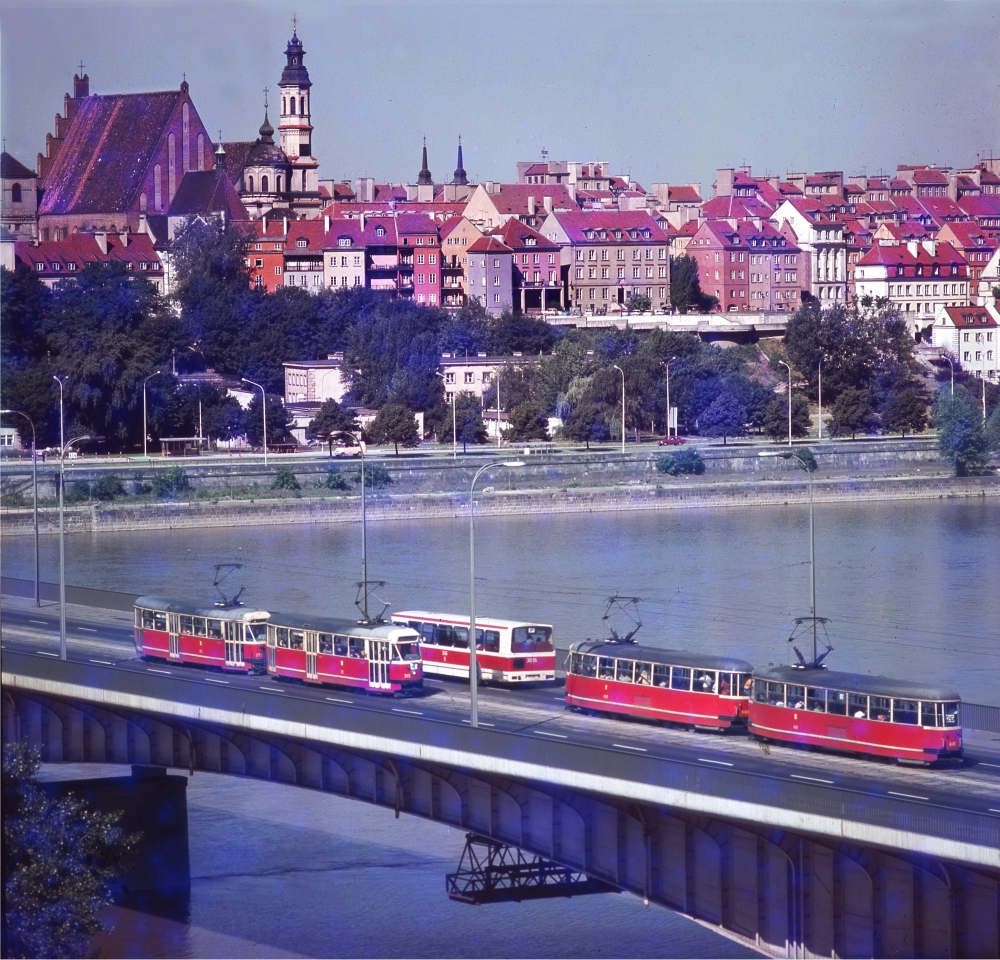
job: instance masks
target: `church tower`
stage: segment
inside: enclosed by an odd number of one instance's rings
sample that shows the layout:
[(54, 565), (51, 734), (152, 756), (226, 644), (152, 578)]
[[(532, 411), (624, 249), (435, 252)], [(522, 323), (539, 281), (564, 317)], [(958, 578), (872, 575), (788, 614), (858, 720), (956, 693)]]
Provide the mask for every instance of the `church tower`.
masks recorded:
[(311, 82), (304, 61), (304, 49), (293, 27), (293, 35), (286, 48), (286, 64), (279, 83), (281, 98), (281, 109), (279, 127), (280, 147), (292, 164), (290, 193), (318, 193), (318, 163), (312, 153), (312, 135), (310, 95)]

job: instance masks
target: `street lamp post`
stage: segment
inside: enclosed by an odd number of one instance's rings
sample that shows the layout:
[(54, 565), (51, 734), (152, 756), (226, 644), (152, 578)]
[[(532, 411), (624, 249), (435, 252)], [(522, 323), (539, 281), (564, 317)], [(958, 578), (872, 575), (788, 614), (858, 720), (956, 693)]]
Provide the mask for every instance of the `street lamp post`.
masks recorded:
[(480, 475), (486, 470), (498, 465), (512, 468), (524, 466), (524, 461), (493, 461), (482, 466), (474, 475), (470, 488), (469, 506), (470, 514), (470, 625), (469, 632), (471, 709), (470, 720), (472, 728), (478, 727), (478, 677), (476, 644), (475, 565), (474, 516), (474, 487)]
[(146, 387), (148, 380), (158, 375), (162, 372), (158, 370), (144, 379), (143, 384), (143, 426), (144, 458), (148, 458), (147, 445), (148, 434), (147, 433), (147, 400)]
[(792, 372), (790, 366), (783, 361), (778, 360), (780, 364), (785, 365), (788, 372), (788, 445), (791, 446), (792, 442)]
[(61, 450), (65, 442), (64, 437), (64, 423), (63, 404), (64, 384), (65, 378), (61, 378), (57, 376), (53, 376), (53, 379), (59, 384), (60, 390), (60, 448)]
[(66, 451), (72, 444), (90, 439), (88, 435), (74, 438), (61, 447), (60, 456), (59, 491), (59, 590), (60, 612), (60, 659), (65, 661), (67, 657), (65, 582), (64, 516), (64, 463)]
[(951, 386), (950, 393), (952, 397), (954, 394), (954, 366), (952, 361), (949, 357), (945, 356), (944, 359), (949, 363), (951, 370)]
[(623, 369), (615, 363), (613, 367), (621, 373), (622, 377), (622, 437), (621, 444), (622, 452), (624, 455), (625, 449), (625, 375)]
[(821, 353), (818, 363), (818, 439), (822, 440), (822, 429), (823, 425), (822, 416), (822, 362), (825, 357)]
[(670, 402), (669, 364), (678, 358), (674, 356), (664, 363), (666, 374), (666, 426), (665, 435), (668, 440), (670, 436), (670, 410), (671, 412)]
[(262, 396), (263, 424), (263, 438), (264, 460), (265, 467), (267, 464), (267, 436), (266, 413), (266, 395), (263, 386), (249, 379), (244, 377), (242, 381), (257, 387), (261, 390)]
[(39, 539), (37, 488), (37, 441), (35, 428), (32, 419), (26, 414), (20, 411), (4, 409), (0, 413), (21, 416), (28, 420), (32, 430), (32, 468), (33, 490), (34, 540), (34, 596), (36, 607), (40, 607)]

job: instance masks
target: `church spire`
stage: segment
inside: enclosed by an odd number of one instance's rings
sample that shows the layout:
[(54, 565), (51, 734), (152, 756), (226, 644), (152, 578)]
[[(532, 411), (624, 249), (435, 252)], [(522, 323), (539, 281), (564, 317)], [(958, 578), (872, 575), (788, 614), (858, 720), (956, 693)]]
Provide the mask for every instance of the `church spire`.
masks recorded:
[(460, 134), (458, 140), (457, 165), (453, 177), (453, 183), (457, 185), (468, 185), (467, 173), (463, 165), (463, 157), (461, 139)]
[(427, 150), (426, 143), (426, 137), (423, 138), (422, 167), (418, 175), (417, 182), (418, 185), (433, 185), (433, 180), (432, 175), (428, 168)]

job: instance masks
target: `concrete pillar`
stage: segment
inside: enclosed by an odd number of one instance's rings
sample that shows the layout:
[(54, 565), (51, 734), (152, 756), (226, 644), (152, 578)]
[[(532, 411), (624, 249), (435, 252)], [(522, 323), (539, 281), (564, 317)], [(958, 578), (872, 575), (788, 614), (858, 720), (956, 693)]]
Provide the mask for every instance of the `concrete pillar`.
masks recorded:
[(819, 957), (829, 957), (834, 955), (834, 851), (815, 842), (803, 841), (803, 937), (808, 955)]
[(613, 883), (619, 883), (619, 862), (618, 811), (614, 808), (595, 800), (587, 800), (584, 818), (587, 830), (587, 872), (608, 880)]
[(463, 825), (487, 836), (493, 836), (491, 787), (487, 784), (470, 778), (465, 778), (466, 782), (460, 792), (463, 798)]
[(927, 870), (914, 868), (915, 956), (945, 958), (953, 956), (952, 906), (950, 889), (942, 879)]
[(87, 759), (84, 746), (84, 714), (80, 711), (66, 705), (63, 719), (64, 729), (64, 738), (63, 743), (64, 759), (69, 761), (82, 762)]
[(874, 955), (874, 891), (872, 879), (864, 868), (844, 853), (837, 853), (834, 862), (835, 949), (837, 957), (870, 957)]
[(994, 880), (957, 867), (953, 867), (948, 869), (952, 876), (954, 891), (955, 939), (957, 956), (973, 958), (988, 958), (1000, 956), (1000, 941), (998, 937), (998, 882)]
[(129, 763), (129, 725), (126, 720), (120, 717), (113, 717), (111, 721), (111, 761), (118, 763)]
[[(322, 789), (348, 796), (350, 786), (348, 774), (345, 769), (330, 756), (322, 756)], [(431, 776), (427, 773), (428, 791)], [(430, 808), (429, 803), (425, 815), (430, 815)]]
[(495, 836), (520, 847), (524, 842), (522, 827), (523, 820), (521, 807), (514, 797), (500, 789), (494, 787), (492, 793), (493, 802), (492, 817)]
[(103, 724), (94, 717), (86, 717), (84, 729), (84, 744), (86, 759), (91, 762), (106, 762), (108, 753), (107, 748), (107, 732)]
[(723, 887), (724, 896), (723, 907), (723, 923), (729, 929), (751, 939), (755, 938), (758, 932), (758, 853), (756, 836), (738, 828), (727, 826), (724, 830), (722, 847)]
[(128, 721), (126, 726), (128, 741), (127, 762), (136, 763), (151, 763), (151, 747), (150, 738), (145, 730), (133, 721)]
[(221, 738), (216, 734), (206, 730), (194, 732), (199, 769), (217, 772), (222, 772), (221, 753)]
[(718, 844), (704, 831), (689, 824), (687, 828), (686, 846), (687, 886), (688, 914), (718, 925), (722, 923), (721, 853)]
[(301, 785), (319, 789), (323, 789), (323, 758), (318, 752), (303, 748), (301, 759), (301, 767), (299, 771)]
[(246, 758), (247, 775), (270, 780), (271, 767), (270, 758), (270, 749), (268, 744), (258, 740), (251, 740), (249, 753)]
[(783, 850), (764, 838), (758, 838), (758, 921), (760, 942), (771, 949), (767, 952), (791, 956), (792, 926), (792, 883), (790, 861)]
[(584, 869), (587, 865), (587, 847), (586, 826), (581, 815), (567, 803), (561, 800), (553, 800), (553, 836), (554, 856), (561, 862)]
[(62, 762), (64, 758), (63, 745), (63, 725), (59, 717), (51, 710), (41, 705), (42, 760), (46, 762)]
[(655, 889), (659, 897), (667, 904), (683, 912), (687, 911), (686, 873), (686, 826), (684, 822), (671, 817), (661, 817), (657, 834), (659, 868), (657, 872)]

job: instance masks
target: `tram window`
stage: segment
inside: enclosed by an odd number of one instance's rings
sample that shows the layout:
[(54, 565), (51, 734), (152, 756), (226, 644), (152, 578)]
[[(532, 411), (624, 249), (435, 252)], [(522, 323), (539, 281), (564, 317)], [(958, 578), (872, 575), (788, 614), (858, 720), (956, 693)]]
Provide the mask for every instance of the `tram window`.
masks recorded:
[(551, 641), (552, 628), (538, 626), (529, 626), (525, 627), (515, 627), (512, 631), (512, 653), (552, 652), (553, 648)]
[(203, 637), (207, 636), (207, 623), (205, 618), (199, 617), (195, 617), (193, 622), (194, 634), (196, 636)]
[(335, 655), (345, 657), (349, 655), (349, 638), (345, 635), (334, 635), (334, 651)]
[(584, 654), (572, 653), (570, 660), (570, 672), (577, 675), (582, 675), (583, 669)]
[(149, 610), (141, 610), (142, 622), (142, 627), (148, 629), (153, 629), (154, 623), (154, 619), (153, 612)]
[(848, 714), (854, 718), (862, 719), (868, 717), (868, 699), (867, 695), (863, 695), (851, 693), (848, 696)]
[(767, 701), (770, 705), (781, 706), (785, 706), (784, 697), (784, 683), (767, 681)]
[(180, 615), (180, 631), (182, 634), (191, 635), (193, 634), (193, 617), (184, 615)]
[(805, 696), (805, 688), (802, 686), (789, 684), (786, 688), (787, 705), (791, 707), (800, 709), (804, 708)]
[(823, 688), (807, 688), (806, 705), (806, 710), (817, 712), (825, 712), (826, 708), (826, 690)]
[(934, 727), (942, 725), (938, 722), (940, 714), (939, 704), (923, 702), (921, 704), (921, 725), (927, 727)]
[(632, 682), (634, 673), (635, 662), (630, 660), (618, 660), (616, 663), (616, 680), (628, 682)]
[(142, 623), (142, 612), (137, 606), (134, 610), (134, 627), (141, 627)]
[(582, 655), (582, 664), (581, 675), (592, 678), (597, 678), (597, 673), (598, 657), (591, 655)]
[(918, 715), (917, 702), (913, 701), (898, 699), (893, 699), (892, 704), (893, 708), (892, 717), (893, 722), (905, 724), (917, 724), (918, 720)]
[(762, 703), (767, 703), (767, 690), (766, 681), (758, 679), (753, 681), (753, 695), (755, 702)]
[(304, 647), (304, 632), (297, 630), (289, 630), (289, 643), (290, 649), (297, 650), (302, 650)]
[(944, 725), (947, 727), (956, 727), (960, 725), (960, 706), (958, 702), (949, 702), (944, 704)]
[[(500, 635), (499, 631), (493, 630), (484, 630), (485, 644), (484, 649), (488, 652), (499, 653), (500, 649)], [(479, 632), (477, 629), (477, 647), (479, 642), (478, 636)]]
[(871, 720), (884, 721), (888, 721), (890, 717), (890, 699), (883, 697), (871, 696), (869, 699), (869, 717)]
[(396, 660), (402, 659), (411, 661), (420, 659), (419, 644), (415, 642), (401, 642), (394, 646), (394, 652), (393, 659)]
[(672, 667), (671, 688), (677, 690), (691, 690), (691, 671), (689, 668), (677, 667)]
[(276, 643), (278, 647), (288, 648), (289, 644), (288, 637), (289, 630), (286, 628), (277, 627), (276, 630)]
[(840, 691), (834, 691), (828, 691), (827, 713), (844, 716), (847, 712), (847, 693)]
[(353, 637), (349, 637), (349, 655), (350, 657), (365, 659), (364, 646), (364, 638)]
[(599, 660), (599, 678), (603, 680), (614, 680), (614, 675), (615, 661), (611, 658), (600, 657)]
[(154, 629), (161, 631), (165, 631), (167, 628), (167, 622), (166, 614), (162, 612), (154, 612)]
[(261, 642), (265, 639), (266, 632), (263, 624), (252, 625), (251, 623), (244, 623), (244, 635), (245, 641), (250, 643)]
[(639, 684), (650, 685), (652, 674), (652, 665), (648, 663), (636, 663), (635, 682)]
[(738, 691), (742, 691), (743, 696), (749, 696), (753, 683), (753, 679), (751, 675), (747, 674), (736, 674)]
[(215, 639), (222, 639), (222, 624), (221, 620), (213, 619), (207, 619), (207, 637)]
[(319, 641), (319, 653), (323, 654), (332, 655), (334, 651), (333, 642), (333, 634), (321, 633), (318, 635)]
[(701, 692), (712, 693), (716, 692), (716, 671), (699, 671), (695, 683), (695, 689)]
[(669, 666), (662, 664), (654, 664), (653, 669), (653, 685), (660, 687), (669, 687), (669, 674), (670, 670)]
[(721, 672), (719, 675), (719, 687), (718, 691), (721, 696), (729, 696), (733, 690), (733, 675), (728, 672)]

